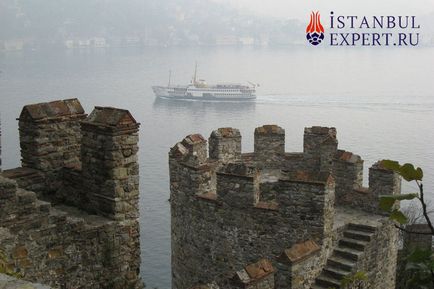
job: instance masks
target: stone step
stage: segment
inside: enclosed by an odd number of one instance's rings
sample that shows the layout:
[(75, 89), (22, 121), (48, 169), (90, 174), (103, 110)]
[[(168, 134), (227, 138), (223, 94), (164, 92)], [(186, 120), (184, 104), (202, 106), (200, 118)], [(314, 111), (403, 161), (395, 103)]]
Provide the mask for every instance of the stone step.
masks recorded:
[(363, 224), (350, 223), (348, 226), (348, 229), (353, 230), (365, 232), (370, 233), (375, 233), (376, 231), (376, 227), (371, 225)]
[(367, 242), (365, 241), (356, 240), (351, 238), (345, 238), (345, 237), (340, 240), (339, 241), (339, 246), (344, 247), (355, 249), (363, 252), (366, 246)]
[(23, 205), (27, 204), (31, 204), (35, 202), (37, 199), (36, 194), (33, 192), (29, 191), (19, 188), (17, 191), (18, 202)]
[(322, 287), (329, 288), (336, 288), (336, 289), (340, 288), (340, 280), (324, 275), (322, 272), (320, 276), (316, 278), (315, 283), (317, 285), (324, 286)]
[(327, 266), (338, 268), (345, 270), (350, 271), (355, 267), (356, 263), (353, 261), (346, 258), (343, 258), (337, 255), (332, 255), (327, 261)]
[(344, 237), (345, 237), (357, 240), (366, 241), (370, 241), (372, 237), (373, 233), (364, 232), (362, 231), (351, 230), (348, 230), (344, 231)]
[(328, 289), (331, 287), (327, 286), (318, 284), (312, 284), (311, 287), (311, 289)]
[(346, 259), (354, 261), (357, 261), (359, 257), (363, 252), (354, 249), (342, 247), (339, 247), (334, 249), (334, 254)]
[(44, 212), (48, 213), (51, 209), (51, 204), (48, 202), (42, 201), (38, 199), (35, 203), (37, 208), (38, 208), (40, 212)]
[(342, 280), (345, 276), (348, 276), (351, 272), (351, 270), (345, 270), (331, 266), (328, 266), (323, 269), (324, 276), (325, 275), (331, 277), (338, 280)]

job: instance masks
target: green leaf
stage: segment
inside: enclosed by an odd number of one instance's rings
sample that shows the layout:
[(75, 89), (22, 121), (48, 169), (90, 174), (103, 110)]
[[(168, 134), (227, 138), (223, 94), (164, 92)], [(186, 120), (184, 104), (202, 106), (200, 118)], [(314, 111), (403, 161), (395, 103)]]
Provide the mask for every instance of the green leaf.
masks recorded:
[(408, 222), (408, 218), (400, 211), (397, 209), (396, 209), (392, 211), (389, 217), (391, 220), (395, 220), (396, 221), (402, 225), (407, 223)]
[(384, 168), (392, 170), (396, 172), (400, 172), (399, 171), (401, 167), (399, 163), (399, 162), (391, 160), (383, 160), (381, 163)]
[(423, 172), (422, 169), (419, 168), (415, 169), (413, 165), (408, 163), (406, 163), (401, 167), (399, 171), (401, 176), (407, 181), (420, 180), (422, 180), (423, 176)]
[(406, 181), (421, 180), (423, 179), (423, 172), (421, 168), (415, 168), (413, 164), (407, 163), (401, 166), (398, 161), (388, 160), (383, 160), (381, 163), (384, 168), (392, 170), (396, 172), (402, 176)]
[(416, 176), (417, 180), (422, 180), (423, 178), (423, 171), (419, 166), (416, 170)]
[(380, 203), (379, 205), (381, 209), (388, 212), (391, 211), (392, 208), (396, 201), (394, 198), (388, 197), (380, 197)]
[(416, 193), (409, 193), (407, 194), (403, 194), (391, 195), (381, 196), (384, 197), (391, 198), (397, 201), (408, 200), (413, 200), (413, 199), (418, 197), (419, 195)]
[(380, 196), (380, 203), (379, 205), (382, 210), (389, 212), (391, 211), (396, 201), (409, 200), (410, 200), (414, 199), (418, 197), (418, 194), (414, 193), (413, 193), (408, 194), (388, 195)]

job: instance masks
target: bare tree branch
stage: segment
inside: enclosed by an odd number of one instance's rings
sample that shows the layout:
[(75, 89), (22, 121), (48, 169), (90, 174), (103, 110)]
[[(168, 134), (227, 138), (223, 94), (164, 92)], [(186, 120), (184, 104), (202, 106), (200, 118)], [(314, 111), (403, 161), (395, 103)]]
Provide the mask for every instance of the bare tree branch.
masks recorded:
[(407, 233), (411, 234), (428, 235), (432, 235), (432, 233), (430, 232), (423, 232), (413, 231), (406, 229), (403, 227), (399, 226), (395, 224), (395, 227), (401, 231)]
[(419, 199), (422, 205), (423, 213), (423, 214), (428, 225), (431, 231), (431, 235), (434, 235), (434, 227), (429, 217), (427, 209), (427, 206), (425, 202), (424, 197), (423, 184), (416, 181), (420, 191), (420, 194)]

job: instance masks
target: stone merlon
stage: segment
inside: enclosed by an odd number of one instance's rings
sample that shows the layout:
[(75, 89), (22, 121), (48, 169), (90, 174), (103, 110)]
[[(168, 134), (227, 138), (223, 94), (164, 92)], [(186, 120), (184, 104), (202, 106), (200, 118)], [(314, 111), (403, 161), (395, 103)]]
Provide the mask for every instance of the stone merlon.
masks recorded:
[(115, 130), (119, 131), (128, 130), (136, 131), (140, 125), (134, 118), (128, 110), (114, 108), (112, 107), (100, 107), (98, 105), (86, 119), (82, 121), (82, 126), (93, 126), (113, 131)]
[(84, 110), (77, 98), (73, 99), (61, 100), (44, 103), (33, 104), (24, 106), (18, 120), (22, 121), (39, 122), (53, 120), (61, 118), (80, 117), (85, 115)]
[(236, 160), (240, 160), (241, 156), (241, 135), (238, 129), (228, 128), (221, 128), (212, 132), (209, 138), (209, 155), (211, 159), (219, 160), (223, 162), (227, 162)]
[(242, 288), (251, 288), (248, 286), (253, 284), (257, 285), (257, 283), (262, 282), (269, 276), (275, 272), (272, 263), (266, 259), (262, 259), (257, 262), (246, 266), (243, 270), (237, 271), (233, 279), (235, 284), (238, 284)]
[(285, 249), (281, 256), (279, 258), (281, 262), (292, 264), (299, 262), (307, 258), (320, 251), (321, 248), (313, 241), (312, 240), (308, 240), (308, 241), (301, 243), (296, 244), (291, 247), (292, 248), (286, 249)]

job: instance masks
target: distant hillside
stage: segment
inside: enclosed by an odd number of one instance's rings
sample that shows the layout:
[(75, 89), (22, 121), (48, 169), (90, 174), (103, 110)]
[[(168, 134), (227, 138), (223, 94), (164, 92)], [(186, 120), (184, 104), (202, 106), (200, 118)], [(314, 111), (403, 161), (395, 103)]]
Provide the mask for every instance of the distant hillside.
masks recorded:
[(242, 15), (236, 10), (208, 0), (132, 0), (126, 1), (102, 0), (2, 0), (0, 4), (0, 40), (7, 40), (24, 39), (28, 41), (43, 43), (63, 43), (69, 39), (85, 39), (95, 37), (119, 41), (126, 38), (131, 39), (138, 39), (144, 43), (159, 45), (208, 44), (215, 44), (219, 41), (242, 40), (247, 43), (254, 41), (271, 41), (284, 42), (287, 37), (297, 29), (297, 23), (289, 21), (279, 21), (251, 16)]

